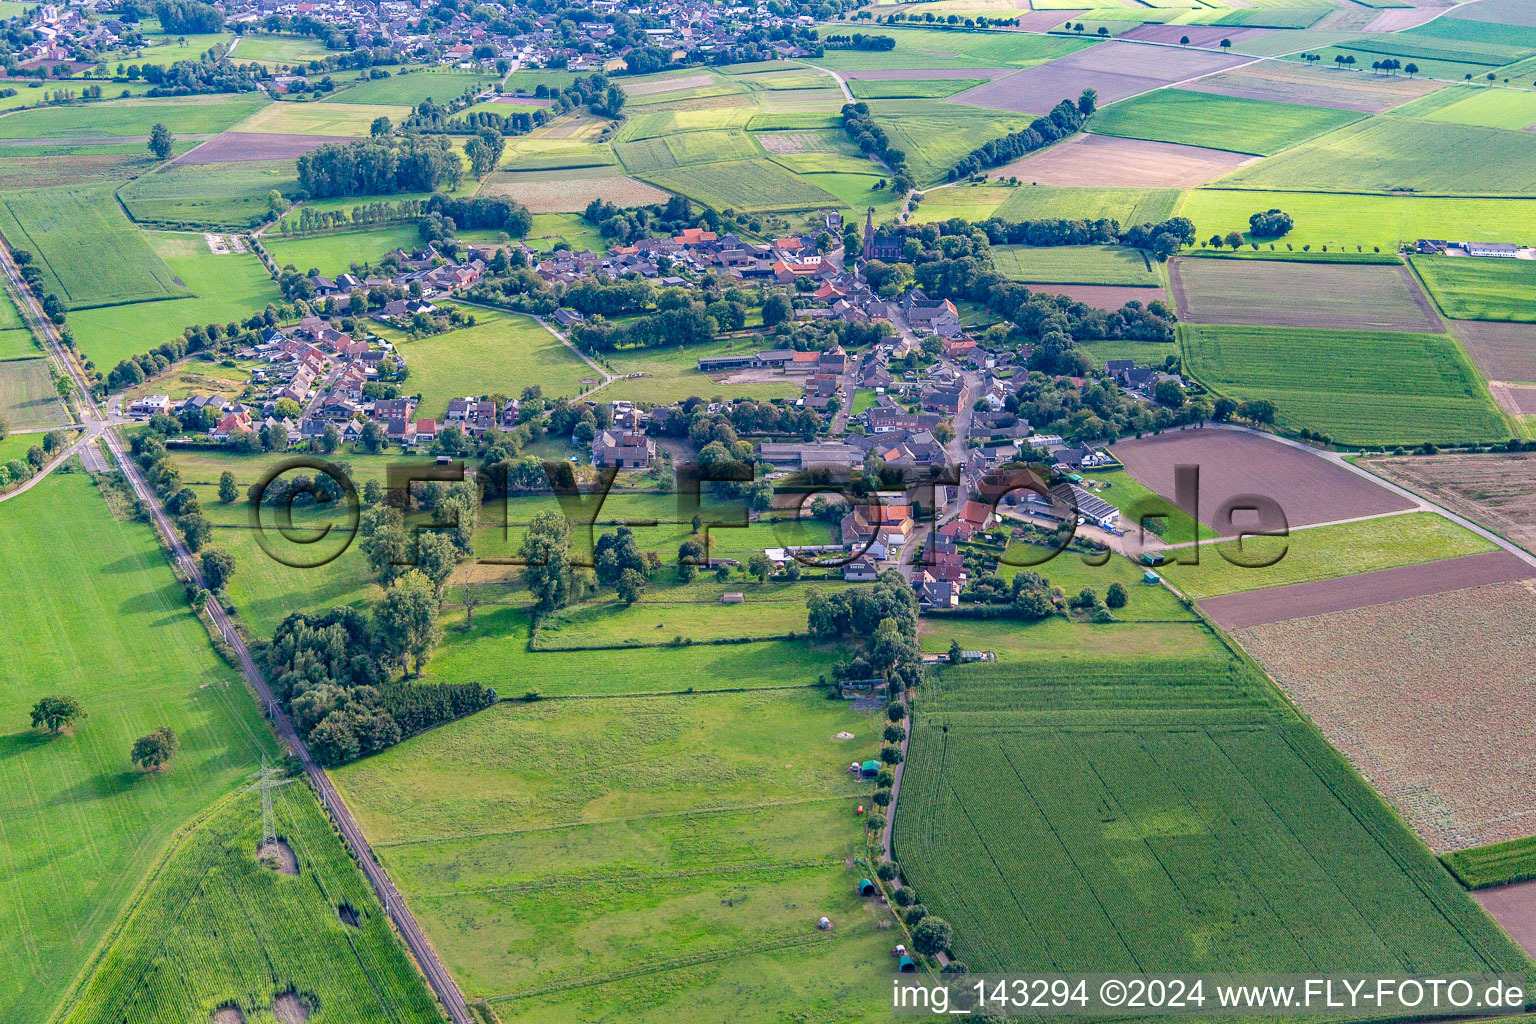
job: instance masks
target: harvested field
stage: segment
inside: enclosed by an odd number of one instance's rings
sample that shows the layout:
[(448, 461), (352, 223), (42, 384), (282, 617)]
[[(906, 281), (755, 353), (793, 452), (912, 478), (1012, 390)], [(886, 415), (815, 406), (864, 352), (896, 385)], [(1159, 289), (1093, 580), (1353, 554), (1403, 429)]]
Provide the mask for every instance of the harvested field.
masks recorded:
[(706, 73), (701, 74), (662, 78), (639, 82), (626, 82), (625, 90), (628, 96), (646, 96), (707, 86), (717, 82), (716, 76)]
[(1216, 48), (1223, 39), (1230, 39), (1235, 49), (1241, 50), (1243, 41), (1269, 34), (1271, 30), (1260, 28), (1234, 28), (1218, 26), (1147, 24), (1117, 36), (1120, 40), (1178, 44), (1182, 38), (1188, 37), (1191, 46)]
[(1442, 87), (1444, 83), (1427, 80), (1329, 72), (1280, 61), (1263, 61), (1184, 84), (1182, 89), (1242, 98), (1277, 101), (1374, 113), (1393, 108)]
[(1338, 613), (1392, 602), (1535, 577), (1536, 568), (1504, 550), (1491, 552), (1346, 576), (1217, 596), (1197, 601), (1200, 608), (1225, 629), (1237, 630), (1304, 617)]
[(1422, 25), (1438, 16), (1442, 8), (1430, 6), (1385, 9), (1373, 19), (1367, 27), (1367, 31), (1374, 33), (1396, 32)]
[(1056, 97), (1075, 97), (1085, 88), (1096, 88), (1101, 105), (1184, 80), (1220, 71), (1243, 62), (1243, 58), (1212, 52), (1130, 42), (1110, 41), (1079, 51), (955, 96), (951, 102), (1016, 111), (1037, 111), (1044, 99), (1049, 107)]
[(1185, 259), (1169, 262), (1170, 284), (1180, 319), (1196, 323), (1224, 323), (1274, 326), (1442, 333), (1445, 327), (1407, 267), (1252, 260)]
[(1438, 853), (1526, 836), (1536, 830), (1536, 809), (1528, 797), (1536, 786), (1536, 761), (1529, 756), (1529, 723), (1536, 712), (1536, 692), (1528, 685), (1533, 631), (1536, 627), (1536, 594), (1528, 582), (1508, 582), (1255, 627), (1236, 634), (1332, 741), (1398, 809), (1423, 840)]
[(1526, 549), (1536, 551), (1536, 475), (1536, 455), (1525, 453), (1493, 453), (1362, 459), (1359, 465), (1482, 525)]
[(1017, 177), (1022, 181), (1036, 184), (1105, 187), (1193, 188), (1257, 161), (1257, 157), (1184, 145), (1084, 134), (990, 172), (991, 178)]
[(1458, 9), (1447, 16), (1452, 18), (1478, 21), (1486, 21), (1517, 26), (1536, 27), (1536, 10), (1525, 0), (1481, 0), (1477, 4)]
[(1470, 357), (1488, 379), (1503, 381), (1536, 382), (1536, 325), (1519, 323), (1451, 320), (1451, 332), (1459, 339)]
[(1030, 290), (1051, 294), (1063, 294), (1077, 301), (1102, 309), (1115, 310), (1129, 302), (1136, 301), (1145, 305), (1153, 301), (1166, 301), (1168, 294), (1160, 287), (1102, 285), (1066, 285), (1029, 283)]
[(1248, 494), (1268, 495), (1280, 503), (1291, 526), (1304, 526), (1413, 508), (1414, 502), (1303, 449), (1267, 437), (1240, 431), (1209, 428), (1166, 433), (1160, 436), (1120, 442), (1112, 449), (1134, 478), (1172, 502), (1175, 465), (1196, 465), (1200, 472), (1197, 518), (1210, 525), (1218, 508), (1229, 499)]
[(172, 163), (184, 165), (274, 161), (293, 159), (329, 143), (347, 143), (355, 141), (352, 137), (319, 135), (280, 135), (229, 131), (222, 133), (182, 155)]
[(1498, 382), (1490, 382), (1489, 387), (1490, 394), (1499, 408), (1509, 414), (1521, 416), (1536, 415), (1536, 388), (1513, 386)]
[(1527, 881), (1476, 891), (1473, 896), (1489, 915), (1494, 918), (1528, 955), (1536, 957), (1536, 881)]
[(594, 199), (602, 199), (621, 207), (633, 207), (665, 202), (671, 197), (668, 192), (631, 177), (574, 177), (564, 172), (534, 172), (530, 174), (500, 175), (484, 189), (483, 194), (507, 196), (521, 203), (534, 213), (580, 212)]

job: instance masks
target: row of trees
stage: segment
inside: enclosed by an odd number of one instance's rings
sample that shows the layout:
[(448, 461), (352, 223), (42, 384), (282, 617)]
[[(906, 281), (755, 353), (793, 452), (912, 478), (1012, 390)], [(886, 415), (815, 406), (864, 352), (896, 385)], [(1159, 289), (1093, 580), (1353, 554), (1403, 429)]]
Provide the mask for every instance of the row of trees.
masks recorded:
[(887, 165), (893, 173), (892, 189), (899, 194), (905, 194), (912, 186), (912, 180), (907, 170), (905, 152), (891, 145), (885, 130), (873, 120), (868, 103), (856, 102), (843, 105), (841, 113), (844, 130), (848, 138), (865, 153), (872, 155)]
[(948, 180), (954, 181), (994, 167), (1004, 165), (1078, 132), (1085, 119), (1096, 110), (1097, 92), (1091, 88), (1084, 90), (1075, 105), (1071, 100), (1062, 100), (1046, 115), (1035, 119), (1027, 128), (988, 142), (974, 150), (949, 169)]

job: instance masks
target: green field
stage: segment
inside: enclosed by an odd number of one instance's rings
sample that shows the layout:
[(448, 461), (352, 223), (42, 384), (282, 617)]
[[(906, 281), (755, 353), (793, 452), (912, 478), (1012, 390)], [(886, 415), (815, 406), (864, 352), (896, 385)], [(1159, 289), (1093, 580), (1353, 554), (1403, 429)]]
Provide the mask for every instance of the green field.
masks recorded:
[[(853, 807), (870, 792), (845, 772), (847, 762), (875, 750), (877, 721), (814, 692), (502, 704), (337, 772), (336, 781), (465, 994), (489, 999), (501, 1018), (554, 1023), (619, 1011), (627, 1022), (734, 1019), (754, 1024), (799, 1015), (828, 1022), (884, 1019), (891, 937), (877, 926), (883, 911), (853, 894), (860, 870), (843, 862), (862, 853)], [(831, 916), (834, 930), (817, 931), (816, 917)]]
[[(1286, 538), (1250, 538), (1240, 548), (1234, 543), (1204, 547), (1198, 565), (1165, 564), (1157, 570), (1182, 592), (1193, 599), (1332, 578), (1480, 553), (1496, 549), (1493, 544), (1433, 513), (1413, 513), (1358, 522), (1296, 530)], [(1259, 569), (1235, 564), (1222, 555), (1223, 550), (1238, 560), (1265, 561), (1280, 556), (1274, 564)]]
[(302, 273), (316, 268), (327, 277), (346, 272), (352, 265), (374, 262), (396, 249), (414, 250), (421, 245), (420, 233), (412, 225), (391, 225), (361, 230), (288, 239), (280, 234), (264, 235), (262, 242), (279, 266), (293, 265)]
[(45, 287), (56, 294), (69, 309), (76, 309), (174, 297), (185, 293), (175, 282), (172, 273), (118, 206), (108, 185), (44, 188), (12, 193), (0, 199), (0, 233), (12, 247), (30, 251), (43, 271)]
[[(1220, 181), (1223, 186), (1263, 189), (1418, 193), (1443, 196), (1525, 196), (1536, 190), (1536, 134), (1383, 115), (1359, 122), (1240, 170)], [(1462, 159), (1467, 152), (1480, 154), (1475, 162)]]
[(440, 104), (462, 95), (466, 88), (483, 86), (495, 82), (495, 76), (454, 70), (438, 69), (425, 71), (413, 71), (408, 74), (393, 74), (389, 78), (360, 82), (352, 86), (338, 80), (338, 90), (324, 98), (321, 102), (334, 103), (414, 106), (429, 98)]
[(667, 170), (687, 165), (726, 161), (751, 161), (763, 154), (748, 132), (740, 129), (683, 132), (666, 136), (655, 136), (614, 143), (613, 149), (628, 173), (638, 175)]
[[(270, 1013), (275, 998), (288, 990), (307, 994), (314, 1022), (438, 1022), (440, 1008), (396, 937), (370, 886), (347, 855), (310, 790), (302, 783), (274, 792), (275, 828), (297, 857), (299, 876), (285, 876), (263, 865), (254, 854), (261, 840), (261, 803), (254, 793), (230, 799), (176, 842), (166, 862), (114, 936), (92, 976), (62, 1020), (67, 1024), (114, 1020), (207, 1020), (220, 1006), (236, 1006), (251, 1020)], [(337, 910), (346, 905), (357, 917), (356, 927), (343, 922)]]
[(644, 180), (716, 208), (750, 211), (780, 211), (805, 210), (837, 205), (836, 198), (820, 187), (767, 159), (756, 159), (736, 162), (709, 163), (644, 174)]
[(1475, 889), (1529, 880), (1536, 877), (1536, 839), (1526, 838), (1457, 851), (1443, 855), (1442, 859), (1446, 865), (1468, 888)]
[(87, 104), (26, 110), (0, 117), (0, 139), (42, 139), (102, 136), (147, 136), (155, 123), (164, 123), (177, 135), (211, 134), (224, 131), (270, 102), (258, 92), (239, 96), (213, 95), (176, 98), (135, 98)]
[(1410, 262), (1445, 315), (1458, 319), (1468, 319), (1531, 322), (1536, 321), (1536, 261), (1474, 258), (1411, 257)]
[(234, 229), (247, 228), (267, 214), (271, 190), (290, 193), (298, 186), (292, 161), (199, 165), (170, 165), (124, 184), (117, 194), (137, 221), (180, 222)]
[[(115, 68), (117, 63), (165, 67), (180, 61), (196, 60), (210, 48), (226, 49), (234, 37), (231, 32), (205, 34), (173, 35), (146, 34), (147, 46), (118, 51), (106, 57), (104, 63)], [(140, 30), (150, 33), (150, 27), (141, 22)]]
[(411, 113), (410, 107), (387, 105), (293, 103), (272, 103), (259, 110), (234, 127), (242, 132), (288, 135), (368, 136), (373, 121), (382, 115), (397, 124)]
[(233, 59), (239, 62), (256, 62), (294, 64), (325, 57), (330, 53), (322, 42), (311, 37), (247, 31), (241, 38), (235, 49)]
[(1276, 403), (1278, 424), (1287, 429), (1311, 428), (1346, 444), (1411, 444), (1423, 442), (1489, 441), (1503, 438), (1510, 431), (1460, 348), (1450, 337), (1373, 331), (1327, 331), (1260, 327), (1179, 325), (1186, 369), (1218, 393), (1240, 399), (1263, 398)]
[(1470, 91), (1469, 95), (1429, 113), (1415, 115), (1426, 119), (1512, 130), (1521, 130), (1536, 124), (1536, 93), (1521, 90), (1482, 88)]
[[(14, 429), (24, 429), (60, 426), (70, 421), (59, 401), (48, 362), (35, 347), (29, 351), (19, 347), (30, 338), (26, 336), (7, 339), (21, 357), (0, 360), (0, 416)], [(3, 332), (13, 337), (27, 332)]]
[(1198, 239), (1236, 230), (1247, 234), (1251, 214), (1278, 207), (1291, 215), (1296, 225), (1288, 235), (1274, 242), (1278, 250), (1328, 247), (1330, 251), (1380, 248), (1384, 252), (1395, 252), (1401, 244), (1424, 238), (1485, 240), (1536, 236), (1536, 201), (1525, 199), (1477, 199), (1202, 189), (1186, 192), (1177, 212), (1195, 222)]
[(985, 79), (853, 79), (848, 84), (853, 95), (857, 100), (940, 98), (949, 96), (986, 83)]
[[(869, 104), (873, 118), (887, 133), (893, 146), (905, 153), (912, 176), (919, 186), (944, 182), (950, 168), (978, 146), (1028, 126), (1033, 118), (1027, 114), (1017, 114), (955, 104), (941, 100), (876, 100)], [(1042, 99), (1046, 110), (1060, 98)]]
[(410, 364), (410, 386), (420, 391), (422, 416), (442, 416), (451, 398), (485, 394), (492, 390), (518, 395), (526, 385), (541, 385), (547, 398), (573, 397), (583, 390), (580, 380), (601, 376), (552, 334), (527, 317), (476, 307), (463, 308), (477, 319), (477, 326), (401, 343), (400, 350)]
[(1001, 245), (992, 248), (993, 260), (999, 271), (1012, 280), (1053, 284), (1162, 285), (1161, 277), (1139, 250), (1113, 246), (1069, 246), (1035, 247)]
[(1349, 970), (1529, 970), (1529, 962), (1358, 775), (1240, 661), (1217, 655), (1197, 658), (1084, 657), (941, 670), (939, 679), (923, 687), (896, 819), (895, 852), (923, 904), (955, 926), (955, 953), (974, 971), (1114, 970), (1131, 962), (1169, 971), (1303, 971), (1320, 961)]
[(1273, 154), (1364, 117), (1353, 111), (1223, 96), (1173, 89), (1162, 89), (1105, 107), (1095, 114), (1090, 124), (1094, 133), (1249, 153), (1263, 156)]
[(195, 324), (223, 324), (259, 313), (268, 303), (281, 301), (281, 293), (254, 253), (213, 255), (200, 234), (164, 232), (144, 232), (151, 251), (191, 293), (191, 297), (86, 310), (71, 314), (69, 319), (80, 349), (105, 371), (124, 358), (146, 352), (182, 334), (183, 328)]
[[(0, 551), (13, 587), (30, 598), (0, 607), (0, 646), (10, 670), (0, 707), (0, 846), (10, 882), (0, 895), (0, 929), (19, 940), (0, 947), (0, 1021), (30, 1024), (44, 1018), (94, 952), (175, 831), (235, 786), (277, 747), (235, 672), (216, 659), (202, 625), (193, 616), (149, 526), (114, 519), (86, 475), (54, 475), (1, 507)], [(91, 715), (66, 735), (51, 736), (26, 728), (28, 710), (37, 698), (59, 692), (73, 693)], [(173, 726), (183, 741), (171, 771), (146, 776), (129, 763), (132, 740), (163, 724)]]
[(1007, 221), (1054, 219), (1114, 219), (1124, 226), (1161, 222), (1172, 216), (1181, 193), (1172, 189), (1099, 189), (1025, 185), (1014, 188), (996, 212), (996, 216)]
[(651, 602), (626, 608), (619, 603), (586, 605), (565, 609), (542, 618), (533, 643), (537, 651), (623, 646), (653, 646), (672, 643), (677, 636), (696, 641), (781, 638), (806, 632), (806, 614), (803, 603), (785, 602), (761, 603), (749, 600), (746, 604), (734, 605), (690, 603), (666, 604)]
[[(1094, 40), (996, 31), (953, 31), (923, 28), (879, 26), (879, 34), (896, 38), (896, 48), (889, 51), (829, 50), (814, 64), (836, 70), (887, 69), (1028, 67), (1069, 54), (1093, 44)], [(848, 25), (830, 24), (823, 31), (847, 33)]]

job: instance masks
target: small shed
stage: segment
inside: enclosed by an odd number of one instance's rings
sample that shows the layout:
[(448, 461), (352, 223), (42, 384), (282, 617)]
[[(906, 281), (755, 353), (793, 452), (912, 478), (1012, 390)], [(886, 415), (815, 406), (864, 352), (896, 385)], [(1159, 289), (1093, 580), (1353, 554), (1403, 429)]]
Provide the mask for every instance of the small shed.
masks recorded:
[(867, 878), (862, 878), (858, 884), (857, 888), (857, 892), (860, 897), (871, 897), (877, 894), (877, 888), (871, 880)]
[(723, 604), (739, 604), (744, 603), (744, 593), (740, 592), (727, 592), (722, 594), (720, 601)]
[(916, 973), (917, 969), (915, 960), (910, 955), (902, 955), (899, 960), (898, 965), (898, 971), (901, 973)]
[(1144, 572), (1143, 582), (1147, 584), (1157, 584), (1161, 582), (1161, 577), (1156, 573), (1148, 570)]
[(881, 769), (881, 763), (877, 760), (871, 759), (863, 762), (860, 767), (860, 773), (863, 778), (872, 778), (878, 775)]

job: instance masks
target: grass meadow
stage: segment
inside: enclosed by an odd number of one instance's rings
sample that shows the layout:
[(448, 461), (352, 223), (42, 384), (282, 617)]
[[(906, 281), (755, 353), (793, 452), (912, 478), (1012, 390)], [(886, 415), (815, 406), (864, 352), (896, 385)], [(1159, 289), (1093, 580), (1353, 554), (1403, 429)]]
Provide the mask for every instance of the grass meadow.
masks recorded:
[(392, 123), (398, 123), (412, 112), (409, 107), (388, 105), (297, 103), (284, 102), (269, 104), (235, 126), (239, 131), (283, 135), (367, 136), (372, 122), (379, 116), (388, 117)]
[(328, 52), (323, 42), (311, 37), (262, 32), (247, 32), (241, 36), (233, 59), (242, 62), (282, 63), (292, 65), (327, 56)]
[(1445, 315), (1457, 319), (1536, 322), (1536, 263), (1524, 260), (1418, 257), (1411, 257), (1410, 262)]
[(281, 293), (254, 253), (213, 255), (199, 233), (148, 232), (141, 234), (156, 257), (191, 294), (185, 298), (82, 310), (68, 317), (80, 350), (106, 371), (122, 359), (145, 352), (182, 334), (184, 328), (193, 324), (224, 323), (245, 318), (264, 309), (269, 302), (281, 302)]
[(0, 139), (44, 139), (131, 136), (148, 136), (154, 123), (166, 123), (176, 135), (212, 134), (226, 130), (265, 106), (269, 101), (259, 93), (232, 96), (225, 94), (185, 97), (146, 97), (24, 110), (0, 118)]
[(414, 106), (429, 98), (440, 104), (461, 96), (466, 88), (480, 88), (495, 81), (495, 76), (474, 72), (462, 72), (455, 70), (433, 69), (422, 71), (414, 70), (405, 74), (396, 73), (387, 78), (360, 82), (351, 85), (338, 81), (338, 90), (321, 99), (323, 103), (405, 106)]
[(399, 349), (410, 365), (410, 384), (421, 396), (421, 416), (442, 416), (451, 398), (497, 392), (516, 396), (528, 385), (540, 385), (547, 397), (573, 397), (584, 389), (579, 381), (600, 375), (542, 326), (530, 318), (479, 307), (463, 307), (476, 318), (476, 326), (400, 343)]
[(118, 196), (136, 220), (204, 224), (217, 228), (244, 229), (267, 213), (270, 191), (290, 192), (298, 186), (293, 161), (251, 162), (251, 163), (171, 165), (141, 176), (121, 187)]
[(1179, 326), (1186, 370), (1220, 394), (1242, 399), (1263, 398), (1276, 403), (1278, 425), (1291, 430), (1306, 428), (1326, 433), (1343, 444), (1409, 444), (1499, 440), (1510, 430), (1487, 394), (1486, 388), (1455, 341), (1445, 336), (1371, 331), (1330, 331), (1238, 326)]
[(780, 376), (765, 380), (760, 379), (731, 383), (729, 377), (719, 381), (697, 370), (697, 359), (739, 351), (745, 342), (725, 340), (676, 349), (632, 349), (605, 353), (604, 362), (612, 372), (624, 376), (637, 373), (645, 376), (614, 381), (603, 389), (599, 396), (607, 400), (649, 401), (655, 403), (672, 402), (695, 396), (708, 399), (716, 396), (753, 398), (759, 400), (794, 397), (803, 392), (803, 386), (790, 378)]
[[(0, 642), (8, 679), (0, 704), (0, 823), (0, 846), (11, 883), (0, 894), (0, 929), (19, 940), (0, 947), (0, 1021), (29, 1024), (46, 1015), (97, 947), (174, 832), (234, 787), (277, 748), (237, 673), (216, 659), (203, 625), (193, 616), (149, 526), (115, 519), (85, 473), (54, 475), (0, 508), (0, 550), (12, 585), (29, 600), (7, 602), (0, 612)], [(76, 695), (90, 715), (67, 733), (52, 737), (26, 727), (28, 710), (38, 697), (61, 692)], [(182, 740), (171, 770), (151, 775), (138, 771), (128, 760), (132, 741), (161, 725), (170, 725)]]
[[(1295, 530), (1284, 538), (1248, 538), (1240, 547), (1233, 541), (1203, 548), (1197, 565), (1182, 565), (1174, 557), (1157, 570), (1191, 599), (1294, 584), (1483, 553), (1495, 549), (1495, 545), (1433, 513), (1410, 513), (1357, 522)], [(1276, 560), (1264, 568), (1235, 564), (1226, 555), (1238, 561), (1257, 562)]]
[(291, 264), (303, 273), (313, 268), (328, 276), (346, 272), (353, 265), (376, 261), (399, 247), (411, 252), (420, 245), (420, 234), (412, 225), (396, 225), (291, 239), (278, 234), (263, 236), (262, 243), (280, 267)]
[(1113, 104), (1095, 113), (1090, 125), (1095, 133), (1162, 142), (1184, 144), (1268, 156), (1360, 119), (1363, 115), (1353, 111), (1199, 93), (1175, 89), (1163, 89)]
[(978, 146), (1027, 126), (1033, 118), (1029, 115), (958, 105), (940, 99), (874, 101), (869, 104), (872, 117), (889, 135), (892, 145), (905, 153), (912, 176), (919, 186), (944, 182), (949, 168)]
[(781, 211), (808, 210), (839, 205), (836, 197), (818, 186), (808, 177), (802, 177), (767, 159), (751, 159), (739, 161), (707, 163), (645, 173), (642, 179), (716, 208), (749, 211)]
[(1536, 200), (1362, 195), (1216, 189), (1202, 189), (1186, 192), (1177, 212), (1195, 222), (1198, 239), (1237, 230), (1247, 235), (1250, 215), (1278, 207), (1291, 215), (1296, 225), (1290, 233), (1275, 242), (1279, 250), (1328, 247), (1330, 251), (1380, 248), (1384, 252), (1396, 252), (1399, 245), (1421, 238), (1482, 238), (1527, 237), (1536, 234)]
[[(18, 350), (19, 358), (0, 359), (0, 416), (14, 429), (25, 429), (62, 426), (70, 420), (60, 402), (48, 362), (35, 347), (32, 351)], [(0, 332), (0, 340), (8, 335), (15, 338), (14, 346), (29, 342), (29, 332)]]
[(995, 213), (999, 218), (1009, 221), (1045, 219), (1114, 219), (1124, 226), (1161, 222), (1172, 216), (1181, 193), (1173, 189), (1100, 189), (1027, 185), (1013, 188)]
[(1013, 280), (1051, 284), (1084, 284), (1157, 286), (1163, 283), (1161, 275), (1139, 250), (1115, 246), (1065, 246), (1035, 247), (1002, 245), (992, 247), (993, 262), (1001, 273)]
[[(875, 750), (879, 722), (815, 691), (506, 703), (337, 772), (337, 782), (449, 968), (469, 996), (487, 998), (502, 1018), (557, 1022), (619, 1007), (626, 1020), (716, 1019), (730, 1001), (732, 1019), (764, 1022), (807, 1011), (824, 1021), (872, 1020), (886, 1012), (877, 994), (888, 984), (890, 935), (877, 927), (883, 911), (853, 894), (861, 870), (844, 862), (862, 852), (854, 806), (871, 791), (846, 774), (846, 764)], [(822, 913), (836, 922), (829, 933), (815, 928)]]
[(896, 47), (889, 51), (829, 50), (815, 64), (837, 71), (867, 69), (927, 69), (1028, 67), (1075, 52), (1093, 44), (1094, 40), (1007, 32), (984, 32), (881, 26), (880, 33), (896, 38)]
[[(89, 980), (62, 1018), (64, 1024), (109, 1020), (207, 1020), (221, 1007), (236, 1007), (249, 1020), (270, 1019), (276, 998), (289, 990), (307, 995), (313, 1024), (371, 1021), (430, 1024), (441, 1019), (437, 1003), (391, 927), (369, 884), (340, 844), (329, 819), (303, 782), (273, 792), (276, 832), (295, 853), (299, 875), (282, 875), (257, 860), (262, 818), (260, 798), (252, 793), (229, 798), (175, 841), (166, 860), (115, 932)], [(355, 915), (356, 925), (343, 922), (339, 910), (345, 906)]]
[(0, 199), (0, 233), (12, 247), (30, 251), (44, 274), (44, 283), (70, 310), (173, 297), (184, 293), (167, 266), (118, 207), (109, 185), (93, 185), (35, 189), (11, 193)]

